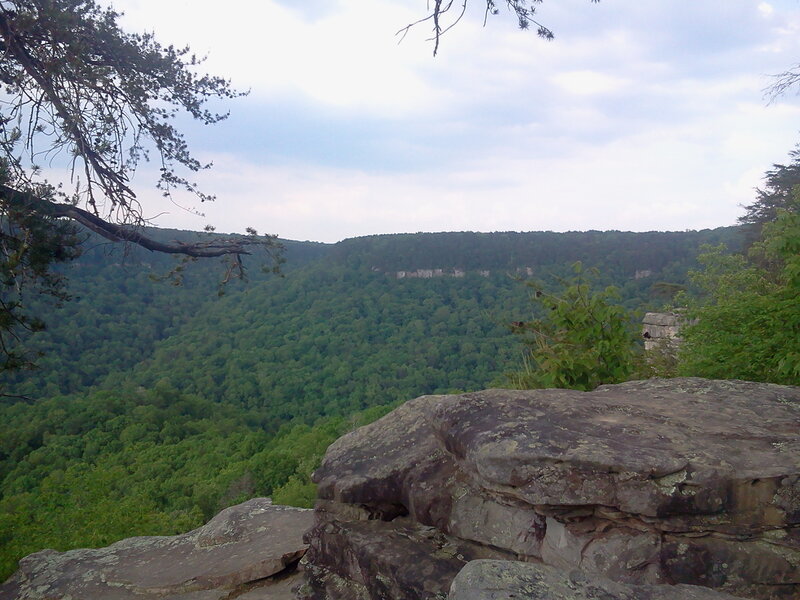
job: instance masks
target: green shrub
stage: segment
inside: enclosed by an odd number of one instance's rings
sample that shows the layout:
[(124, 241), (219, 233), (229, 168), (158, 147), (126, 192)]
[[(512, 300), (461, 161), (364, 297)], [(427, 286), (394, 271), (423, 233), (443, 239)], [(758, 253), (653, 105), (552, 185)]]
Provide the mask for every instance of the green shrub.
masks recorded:
[(523, 336), (526, 349), (521, 370), (507, 375), (512, 386), (520, 389), (545, 388), (565, 388), (583, 390), (591, 390), (604, 383), (617, 383), (627, 380), (635, 371), (639, 362), (636, 334), (630, 317), (624, 308), (613, 302), (619, 299), (617, 288), (608, 287), (601, 291), (592, 291), (590, 282), (597, 275), (595, 270), (585, 271), (580, 262), (572, 266), (576, 276), (568, 280), (559, 280), (564, 289), (560, 295), (548, 294), (537, 288), (531, 299), (543, 309), (544, 317), (527, 322), (514, 323), (512, 330)]

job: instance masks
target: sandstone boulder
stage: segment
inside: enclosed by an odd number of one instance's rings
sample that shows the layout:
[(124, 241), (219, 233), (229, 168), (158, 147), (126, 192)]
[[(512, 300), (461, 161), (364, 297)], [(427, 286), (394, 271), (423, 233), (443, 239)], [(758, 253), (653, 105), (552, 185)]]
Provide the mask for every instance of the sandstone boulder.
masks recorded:
[(65, 551), (44, 550), (20, 560), (20, 569), (0, 587), (0, 600), (41, 600), (57, 598), (119, 600), (171, 599), (176, 600), (219, 600), (229, 597), (235, 589), (239, 596), (254, 599), (288, 597), (287, 571), (295, 566), (307, 549), (301, 537), (313, 522), (312, 511), (274, 505), (267, 499), (254, 499), (223, 511), (202, 527), (182, 535), (167, 537), (140, 537), (123, 540), (105, 548)]
[[(354, 517), (387, 521), (400, 518), (436, 529), (444, 534), (514, 554), (526, 561), (542, 561), (566, 571), (577, 569), (628, 584), (698, 584), (757, 598), (800, 598), (800, 388), (763, 384), (687, 378), (636, 382), (601, 387), (590, 393), (565, 390), (490, 390), (454, 396), (428, 396), (409, 402), (384, 418), (333, 443), (315, 476), (321, 498), (333, 506), (349, 505), (353, 514), (339, 507), (331, 518), (337, 527)], [(324, 560), (325, 531), (322, 527), (318, 560)]]

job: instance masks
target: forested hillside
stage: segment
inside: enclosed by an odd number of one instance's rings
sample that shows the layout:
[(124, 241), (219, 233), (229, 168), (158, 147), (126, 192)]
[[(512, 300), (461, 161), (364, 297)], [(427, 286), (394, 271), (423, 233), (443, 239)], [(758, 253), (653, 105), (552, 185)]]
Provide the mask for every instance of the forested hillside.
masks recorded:
[[(722, 182), (750, 180), (752, 165), (764, 163), (763, 144), (739, 144), (732, 162), (729, 145), (752, 135), (662, 135), (737, 120), (750, 92), (736, 82), (763, 68), (736, 71), (738, 79), (716, 78), (703, 115), (694, 110), (702, 71), (725, 55), (746, 66), (753, 49), (784, 46), (786, 15), (764, 2), (739, 20), (759, 25), (739, 44), (710, 33), (715, 54), (684, 52), (685, 31), (651, 30), (660, 46), (645, 48), (682, 88), (661, 106), (644, 96), (615, 101), (616, 84), (588, 95), (582, 64), (610, 39), (607, 30), (590, 34), (576, 21), (572, 35), (575, 62), (560, 60), (536, 79), (556, 83), (543, 95), (516, 87), (529, 76), (501, 77), (515, 86), (470, 86), (470, 72), (446, 66), (438, 75), (414, 58), (389, 80), (423, 82), (427, 97), (469, 97), (469, 102), (433, 115), (388, 85), (354, 85), (369, 81), (382, 43), (375, 39), (330, 61), (345, 69), (335, 77), (318, 77), (298, 51), (285, 54), (284, 74), (277, 78), (242, 58), (262, 56), (264, 35), (247, 35), (238, 27), (211, 25), (259, 48), (235, 53), (221, 74), (205, 73), (202, 56), (151, 33), (166, 11), (151, 7), (126, 16), (98, 0), (9, 0), (0, 2), (3, 98), (0, 111), (0, 580), (13, 572), (20, 557), (40, 549), (104, 545), (127, 536), (178, 533), (198, 526), (223, 508), (252, 496), (271, 496), (277, 503), (308, 506), (316, 495), (309, 475), (332, 440), (417, 396), (508, 385), (585, 389), (658, 372), (800, 384), (800, 149), (791, 154), (793, 165), (774, 165), (742, 221), (750, 230), (745, 256), (739, 228), (679, 232), (459, 233), (376, 235), (327, 244), (286, 240), (283, 273), (277, 273), (279, 239), (257, 235), (249, 220), (275, 225), (302, 222), (304, 231), (370, 231), (390, 217), (394, 223), (510, 223), (531, 222), (545, 203), (560, 207), (549, 218), (588, 222), (642, 222), (642, 216), (676, 200), (687, 223), (723, 219), (740, 194)], [(149, 183), (176, 206), (202, 206), (217, 192), (228, 200), (208, 219), (227, 229), (246, 229), (242, 236), (142, 228), (168, 205), (152, 198)], [(284, 13), (270, 23), (311, 45), (335, 35), (357, 35), (363, 15), (335, 11), (320, 21), (315, 11)], [(683, 341), (678, 352), (668, 339), (658, 355), (641, 354), (640, 314), (677, 300)], [(402, 33), (431, 18), (436, 56), (442, 35), (462, 18), (437, 1)], [(554, 34), (533, 15), (542, 0), (514, 0), (518, 24), (550, 40)], [(800, 82), (795, 68), (777, 77), (772, 101)], [(215, 134), (198, 130), (225, 120), (239, 98), (243, 112)], [(653, 89), (633, 68), (610, 79)], [(761, 131), (777, 130), (767, 118), (747, 109)], [(522, 118), (518, 99), (537, 107), (535, 120)], [(650, 147), (681, 159), (658, 166)], [(510, 50), (501, 34), (490, 41), (502, 55)], [(531, 73), (521, 61), (513, 61), (508, 74)], [(146, 32), (126, 31), (120, 22), (145, 24)], [(254, 93), (236, 87), (229, 76), (243, 77)], [(396, 217), (383, 206), (397, 206), (398, 191), (405, 201)], [(716, 166), (702, 162), (713, 155), (729, 160)], [(693, 16), (718, 22), (714, 10)], [(208, 177), (212, 157), (221, 169)]]
[(510, 270), (525, 266), (544, 267), (569, 265), (577, 261), (600, 268), (604, 275), (620, 284), (634, 276), (636, 271), (650, 270), (657, 274), (680, 276), (702, 243), (727, 243), (732, 250), (741, 247), (734, 227), (710, 230), (679, 232), (651, 232), (639, 233), (612, 231), (565, 232), (504, 232), (488, 233), (466, 232), (380, 235), (349, 239), (333, 246), (329, 253), (339, 261), (355, 267), (366, 267), (387, 271), (442, 267), (475, 270), (493, 269)]
[[(338, 371), (339, 396), (352, 394), (354, 377), (361, 396), (368, 379), (365, 373), (353, 375), (333, 365), (342, 360), (352, 369), (368, 354), (383, 388), (401, 380), (400, 399), (409, 393), (484, 385), (503, 370), (511, 345), (507, 343), (497, 361), (475, 367), (475, 357), (460, 361), (457, 357), (476, 354), (470, 343), (480, 343), (488, 358), (496, 354), (484, 345), (510, 339), (506, 325), (530, 309), (526, 289), (514, 277), (533, 278), (548, 286), (577, 260), (600, 270), (598, 285), (618, 285), (627, 308), (638, 309), (657, 305), (665, 300), (658, 293), (658, 283), (683, 284), (701, 244), (725, 242), (732, 252), (740, 247), (735, 227), (695, 232), (454, 233), (370, 236), (330, 245), (288, 241), (283, 278), (260, 272), (256, 261), (248, 271), (249, 282), (235, 281), (219, 288), (225, 270), (216, 260), (182, 265), (170, 257), (106, 244), (89, 245), (82, 258), (66, 270), (73, 299), (59, 308), (40, 300), (38, 310), (48, 324), (47, 331), (33, 335), (27, 347), (42, 354), (37, 371), (5, 375), (4, 392), (37, 398), (75, 392), (97, 385), (112, 386), (130, 380), (148, 384), (165, 376), (181, 389), (213, 391), (213, 400), (225, 399), (249, 406), (260, 405), (270, 391), (295, 402), (303, 384), (310, 393), (335, 391), (336, 386), (315, 387), (314, 379), (328, 380)], [(398, 280), (397, 272), (442, 268), (441, 278)], [(429, 369), (440, 370), (447, 375), (420, 371), (422, 354)], [(258, 362), (262, 375), (243, 374)], [(163, 237), (181, 237), (186, 232), (160, 232)], [(401, 369), (401, 374), (387, 377), (387, 369)], [(454, 268), (464, 271), (464, 278), (452, 277)]]
[[(185, 262), (168, 255), (149, 252), (138, 247), (112, 244), (89, 235), (82, 256), (63, 270), (68, 280), (68, 289), (71, 299), (59, 307), (48, 296), (32, 296), (26, 300), (28, 307), (43, 318), (47, 326), (46, 331), (28, 336), (24, 345), (31, 355), (43, 354), (35, 359), (37, 370), (2, 373), (0, 383), (4, 392), (28, 395), (32, 398), (75, 392), (96, 385), (111, 373), (123, 373), (153, 352), (157, 343), (173, 335), (206, 304), (217, 302), (221, 295), (238, 293), (249, 288), (248, 283), (235, 279), (222, 287), (226, 264), (219, 260)], [(287, 273), (321, 257), (327, 252), (329, 246), (317, 243), (285, 241), (285, 258), (292, 263), (285, 269)], [(271, 274), (262, 272), (261, 263), (251, 259), (246, 275), (250, 284), (274, 278)], [(198, 234), (168, 230), (158, 230), (157, 239), (191, 239)]]
[(536, 279), (549, 286), (577, 260), (600, 269), (599, 285), (616, 284), (628, 309), (656, 308), (665, 301), (662, 283), (683, 285), (701, 244), (723, 242), (738, 247), (735, 227), (697, 232), (657, 233), (460, 233), (372, 236), (330, 245), (288, 241), (283, 277), (262, 273), (251, 264), (249, 282), (232, 282), (217, 292), (225, 269), (215, 262), (175, 263), (171, 258), (96, 244), (65, 271), (73, 299), (60, 308), (40, 302), (37, 308), (49, 328), (27, 340), (31, 350), (41, 353), (38, 370), (5, 375), (0, 413), (0, 537), (3, 577), (22, 555), (46, 547), (64, 548), (103, 544), (130, 535), (169, 533), (194, 527), (224, 506), (251, 495), (270, 495), (287, 502), (306, 503), (313, 491), (307, 476), (327, 444), (349, 427), (379, 415), (392, 404), (424, 394), (477, 389), (504, 383), (504, 373), (517, 366), (521, 349), (508, 324), (531, 317), (530, 289), (520, 279)]

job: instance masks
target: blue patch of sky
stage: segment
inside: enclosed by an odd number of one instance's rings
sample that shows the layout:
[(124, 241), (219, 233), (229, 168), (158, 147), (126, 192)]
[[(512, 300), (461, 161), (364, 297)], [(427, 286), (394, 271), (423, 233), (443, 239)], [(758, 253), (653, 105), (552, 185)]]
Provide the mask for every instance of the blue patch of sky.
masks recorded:
[(215, 152), (228, 152), (240, 155), (254, 162), (264, 162), (272, 165), (310, 163), (336, 168), (351, 168), (382, 172), (402, 172), (444, 162), (456, 162), (469, 156), (469, 147), (474, 146), (480, 135), (480, 123), (441, 121), (430, 119), (399, 120), (358, 114), (354, 112), (293, 103), (238, 100), (231, 107), (231, 115), (227, 120), (212, 127), (200, 127), (186, 123), (192, 148)]

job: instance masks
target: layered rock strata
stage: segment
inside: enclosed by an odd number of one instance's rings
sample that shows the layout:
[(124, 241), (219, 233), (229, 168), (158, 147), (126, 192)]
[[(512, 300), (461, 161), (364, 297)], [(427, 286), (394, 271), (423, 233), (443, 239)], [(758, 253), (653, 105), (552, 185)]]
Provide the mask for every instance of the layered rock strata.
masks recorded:
[[(421, 598), (445, 594), (460, 567), (471, 559), (513, 557), (522, 561), (542, 562), (566, 572), (576, 570), (632, 585), (695, 584), (754, 599), (800, 598), (800, 388), (740, 382), (676, 379), (603, 386), (590, 393), (562, 390), (491, 390), (454, 396), (428, 396), (413, 400), (375, 423), (351, 433), (332, 445), (316, 475), (321, 501), (309, 540), (310, 584), (315, 595), (337, 598)], [(419, 535), (438, 540), (413, 559), (419, 569), (433, 571), (432, 561), (441, 557), (443, 548), (461, 563), (428, 578), (425, 589), (397, 596), (369, 586), (369, 564), (393, 564), (396, 541)]]
[(661, 313), (649, 312), (644, 315), (642, 326), (642, 335), (644, 339), (644, 347), (646, 351), (650, 351), (660, 349), (664, 351), (674, 352), (678, 347), (682, 341), (680, 337), (680, 331), (682, 324), (681, 314), (677, 312)]
[(151, 599), (192, 600), (221, 600), (235, 597), (249, 600), (295, 598), (291, 589), (303, 582), (292, 573), (306, 549), (301, 536), (313, 522), (312, 511), (274, 505), (267, 499), (260, 498), (224, 510), (203, 527), (179, 536), (130, 538), (100, 549), (84, 549), (61, 552), (45, 550), (21, 559), (19, 570), (0, 587), (0, 600), (47, 600), (56, 599), (89, 600), (146, 600)]

